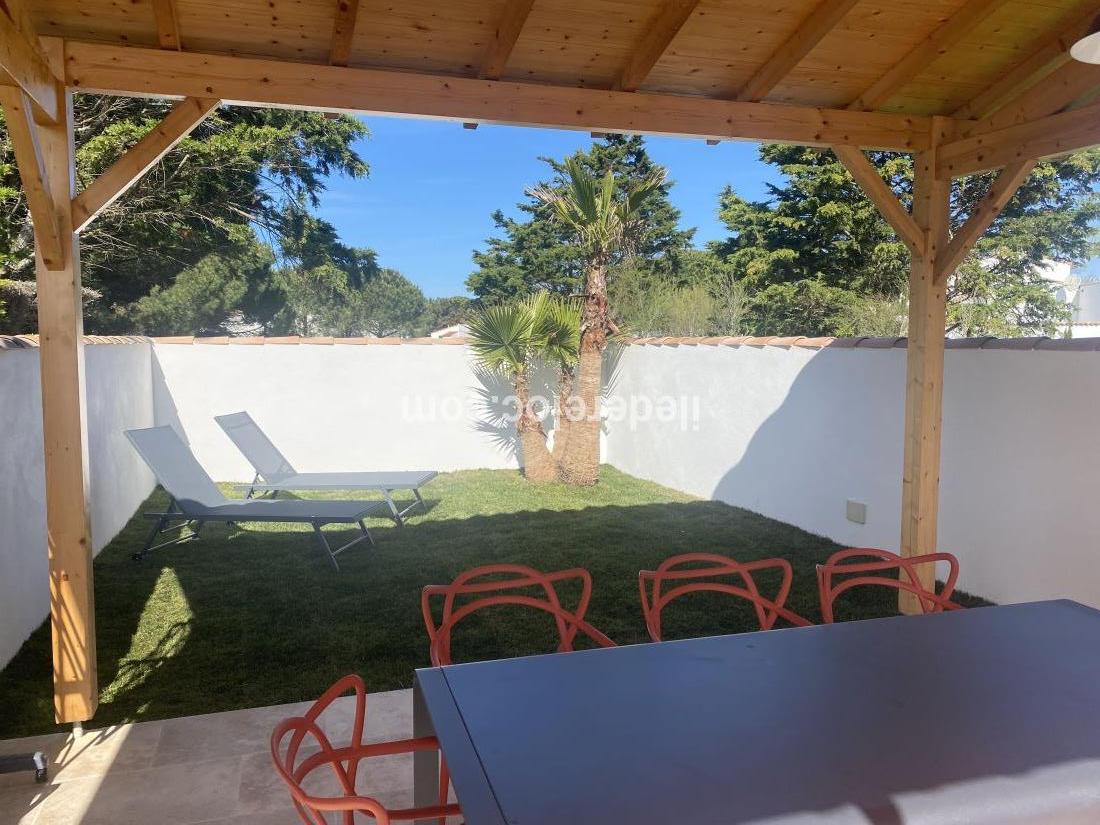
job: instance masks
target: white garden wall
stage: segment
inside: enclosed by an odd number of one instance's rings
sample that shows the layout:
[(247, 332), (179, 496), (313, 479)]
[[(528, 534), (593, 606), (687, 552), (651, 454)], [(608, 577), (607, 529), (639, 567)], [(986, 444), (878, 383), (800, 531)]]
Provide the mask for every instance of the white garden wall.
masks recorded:
[[(506, 406), (507, 386), (475, 374), (467, 346), (450, 343), (233, 342), (139, 342), (86, 346), (93, 538), (97, 551), (125, 524), (152, 488), (152, 479), (121, 434), (125, 428), (161, 423), (177, 426), (214, 479), (248, 481), (251, 469), (212, 420), (216, 414), (248, 409), (300, 470), (411, 468), (453, 469), (516, 467), (512, 427), (492, 415)], [(604, 459), (627, 472), (753, 510), (848, 544), (897, 548), (899, 526), (905, 350), (889, 341), (850, 346), (778, 346), (756, 345), (634, 345), (609, 362), (609, 403), (627, 414), (605, 425)], [(1100, 606), (1096, 495), (1100, 464), (1100, 352), (1071, 350), (1088, 342), (1056, 342), (1036, 350), (1031, 343), (990, 342), (985, 349), (948, 348), (946, 359), (940, 546), (961, 557), (964, 587), (1000, 602), (1066, 596)], [(38, 349), (0, 349), (0, 666), (48, 614)], [(854, 524), (844, 516), (848, 498), (867, 504), (867, 524)], [(645, 409), (665, 397), (673, 414), (646, 416)]]
[[(624, 471), (690, 492), (751, 509), (852, 546), (896, 548), (899, 541), (905, 348), (810, 348), (762, 346), (649, 346), (627, 347), (618, 365), (611, 393), (621, 404), (641, 395), (699, 396), (698, 429), (675, 422), (621, 422), (608, 427), (606, 460)], [(946, 353), (939, 546), (960, 556), (963, 587), (999, 602), (1068, 597), (1100, 607), (1100, 546), (1096, 510), (1100, 478), (1100, 352), (949, 348)], [(867, 503), (867, 524), (856, 524), (845, 518), (847, 499)]]
[(474, 375), (468, 348), (454, 345), (248, 344), (166, 344), (157, 346), (154, 388), (158, 423), (172, 423), (184, 433), (199, 460), (215, 480), (250, 481), (254, 472), (213, 419), (214, 415), (247, 410), (298, 471), (354, 470), (504, 468), (517, 466), (510, 429), (503, 426), (492, 435), (485, 431), (492, 426), (481, 410), (482, 391), (503, 398), (510, 390), (496, 381), (483, 382)]
[[(48, 615), (49, 600), (38, 349), (0, 349), (0, 566), (0, 666), (7, 662), (26, 638)], [(149, 426), (153, 420), (150, 343), (86, 346), (87, 405), (93, 548), (96, 553), (123, 527), (153, 488), (153, 479), (122, 434), (124, 428)]]

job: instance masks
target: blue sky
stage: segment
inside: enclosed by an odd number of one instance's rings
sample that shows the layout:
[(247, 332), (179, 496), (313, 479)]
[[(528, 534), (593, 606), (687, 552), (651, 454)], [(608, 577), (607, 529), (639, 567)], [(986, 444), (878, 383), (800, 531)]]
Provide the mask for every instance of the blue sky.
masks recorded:
[[(336, 226), (345, 244), (375, 248), (382, 266), (398, 269), (431, 296), (466, 294), (464, 281), (473, 268), (471, 254), (492, 232), (491, 212), (498, 207), (512, 213), (525, 188), (547, 177), (548, 168), (538, 156), (563, 157), (593, 142), (587, 133), (527, 128), (482, 126), (475, 131), (463, 129), (459, 124), (396, 118), (364, 118), (372, 135), (355, 147), (372, 168), (366, 179), (330, 178), (318, 213)], [(667, 167), (674, 182), (670, 197), (682, 213), (682, 227), (697, 227), (697, 244), (726, 236), (716, 214), (718, 193), (729, 182), (746, 198), (764, 198), (766, 180), (775, 179), (774, 170), (757, 160), (757, 143), (726, 142), (712, 147), (699, 140), (648, 138), (647, 143), (653, 160)]]

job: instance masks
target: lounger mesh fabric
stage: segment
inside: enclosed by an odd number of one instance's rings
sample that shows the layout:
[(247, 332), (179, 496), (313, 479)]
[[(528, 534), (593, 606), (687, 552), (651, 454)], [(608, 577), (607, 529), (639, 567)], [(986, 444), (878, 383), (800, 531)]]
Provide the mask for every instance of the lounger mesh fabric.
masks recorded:
[(127, 437), (152, 471), (161, 485), (178, 502), (194, 502), (211, 508), (228, 501), (210, 478), (175, 430), (167, 425), (152, 428), (125, 431)]
[[(248, 497), (259, 491), (275, 494), (279, 491), (308, 490), (370, 490), (382, 492), (392, 517), (398, 525), (404, 524), (404, 518), (414, 507), (427, 507), (418, 489), (434, 479), (438, 472), (426, 470), (401, 471), (296, 472), (290, 463), (247, 412), (243, 411), (214, 417), (217, 422), (254, 468), (256, 477), (248, 487)], [(414, 499), (402, 509), (394, 499), (393, 493), (398, 490), (412, 491)]]
[(253, 420), (247, 412), (238, 412), (214, 417), (217, 422), (252, 465), (260, 477), (269, 482), (275, 483), (296, 474), (295, 469)]
[[(126, 435), (172, 499), (164, 512), (145, 513), (157, 521), (144, 547), (135, 557), (140, 558), (152, 550), (196, 538), (205, 522), (241, 522), (254, 521), (307, 523), (313, 527), (314, 535), (332, 563), (337, 568), (336, 555), (362, 541), (373, 541), (364, 521), (367, 517), (385, 510), (387, 504), (376, 501), (344, 501), (227, 499), (207, 474), (180, 436), (171, 426), (125, 431)], [(334, 551), (321, 529), (326, 524), (356, 524), (362, 535)], [(189, 525), (193, 532), (153, 546), (154, 540), (163, 533), (181, 530)]]

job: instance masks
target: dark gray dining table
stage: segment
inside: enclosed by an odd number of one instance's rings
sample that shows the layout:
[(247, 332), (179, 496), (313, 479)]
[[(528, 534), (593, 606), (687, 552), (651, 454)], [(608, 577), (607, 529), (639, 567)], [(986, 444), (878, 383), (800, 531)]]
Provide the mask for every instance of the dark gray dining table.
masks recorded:
[[(437, 734), (468, 825), (616, 825), (778, 823), (1100, 823), (1100, 612), (1075, 602), (1060, 600), (465, 664), (417, 670), (413, 722), (418, 735)], [(414, 770), (416, 802), (430, 804), (436, 793), (436, 758), (419, 755)]]

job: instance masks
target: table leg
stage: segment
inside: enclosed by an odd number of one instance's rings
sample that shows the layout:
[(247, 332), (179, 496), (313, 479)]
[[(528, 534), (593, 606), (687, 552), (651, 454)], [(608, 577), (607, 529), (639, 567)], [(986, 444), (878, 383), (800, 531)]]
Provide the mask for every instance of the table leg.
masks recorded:
[[(413, 757), (413, 794), (415, 807), (437, 805), (439, 789), (439, 756), (436, 750), (414, 752)], [(418, 680), (414, 680), (413, 693), (413, 737), (434, 736), (435, 732)], [(435, 820), (417, 820), (418, 825), (427, 825)]]

